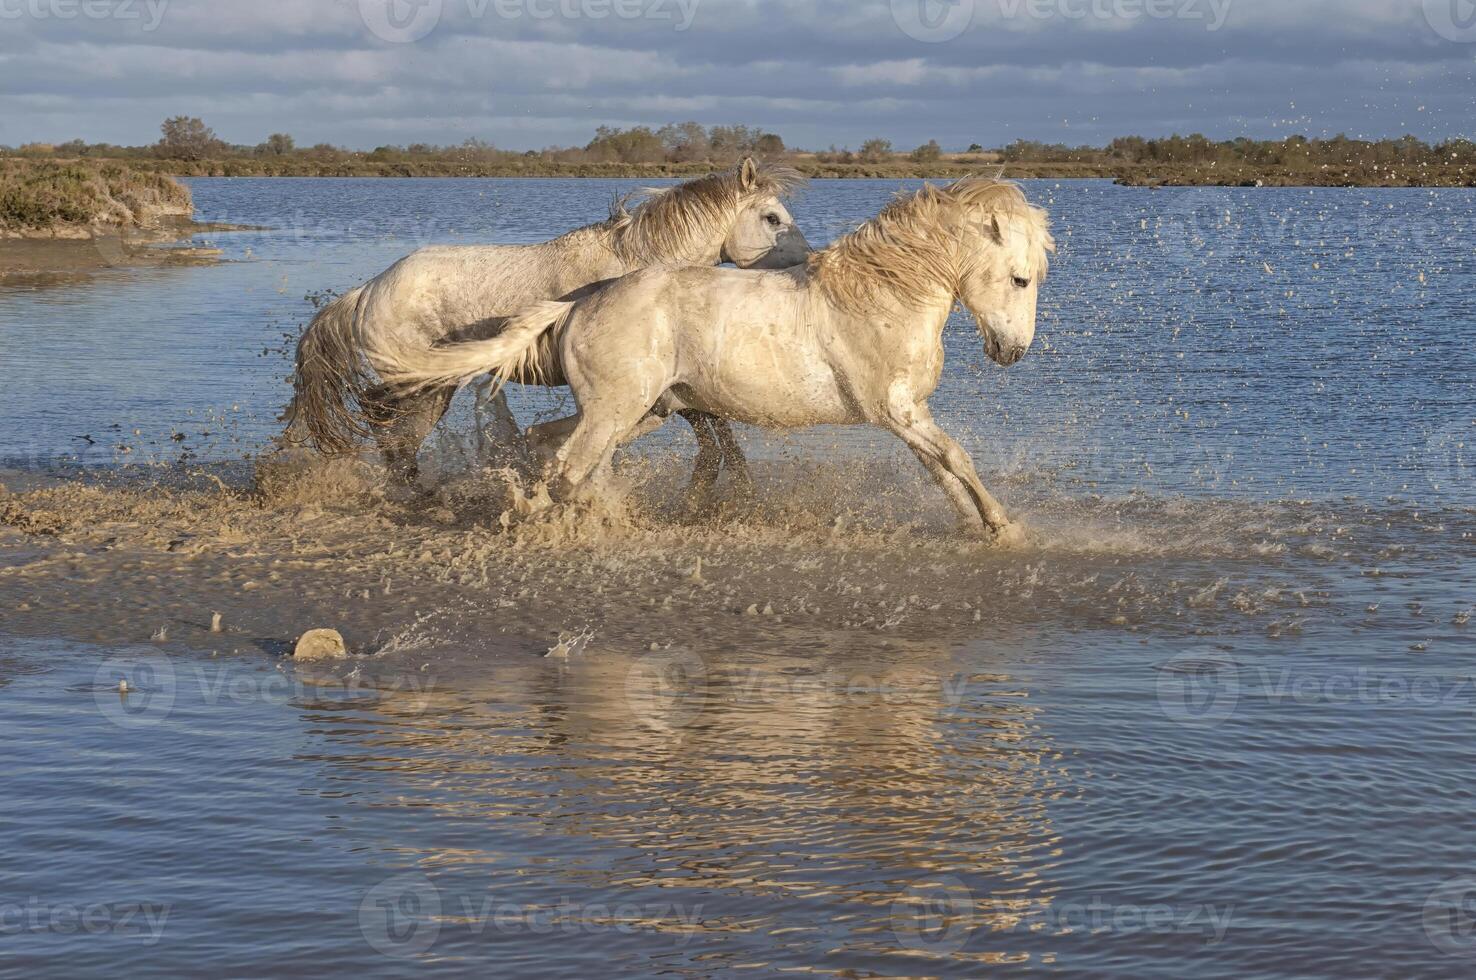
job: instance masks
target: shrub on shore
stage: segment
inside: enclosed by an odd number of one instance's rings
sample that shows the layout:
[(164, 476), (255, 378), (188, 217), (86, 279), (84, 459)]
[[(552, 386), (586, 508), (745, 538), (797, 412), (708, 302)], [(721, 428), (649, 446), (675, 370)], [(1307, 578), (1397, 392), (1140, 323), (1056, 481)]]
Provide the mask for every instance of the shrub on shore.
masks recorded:
[(0, 232), (41, 232), (63, 228), (134, 227), (151, 224), (161, 217), (191, 215), (192, 201), (189, 189), (165, 174), (136, 171), (116, 163), (74, 161), (60, 162), (3, 158), (0, 162)]

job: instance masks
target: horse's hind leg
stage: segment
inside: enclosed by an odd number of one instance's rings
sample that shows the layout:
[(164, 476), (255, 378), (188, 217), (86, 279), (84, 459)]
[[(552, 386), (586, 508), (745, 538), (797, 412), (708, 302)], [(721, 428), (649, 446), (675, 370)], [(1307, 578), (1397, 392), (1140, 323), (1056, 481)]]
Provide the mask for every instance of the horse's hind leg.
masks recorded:
[(743, 451), (729, 422), (717, 416), (709, 416), (711, 424), (722, 454), (723, 463), (727, 466), (739, 495), (746, 498), (754, 494), (754, 486)]
[(365, 415), (374, 426), (375, 439), (383, 456), (392, 481), (406, 487), (415, 487), (419, 474), (417, 459), (418, 451), (426, 438), (448, 410), (454, 395), (454, 389), (435, 389), (403, 397), (394, 395), (386, 387), (380, 386), (370, 390), (361, 398), (361, 407)]
[(597, 472), (608, 467), (616, 450), (646, 423), (650, 406), (633, 401), (622, 404), (612, 403), (596, 403), (582, 410), (577, 428), (558, 453), (559, 462), (556, 474), (551, 481), (556, 498), (569, 499)]
[(699, 451), (688, 493), (688, 501), (693, 507), (706, 508), (716, 487), (722, 469), (725, 465), (731, 473), (737, 490), (741, 496), (748, 497), (753, 494), (753, 485), (743, 452), (729, 423), (722, 418), (694, 410), (685, 410), (678, 413), (691, 425), (698, 440)]
[(532, 467), (528, 444), (508, 405), (506, 393), (488, 377), (477, 383), (475, 406), (475, 434), (479, 464), (493, 468), (509, 467), (525, 475), (531, 474)]
[(705, 508), (719, 479), (724, 456), (720, 440), (714, 431), (714, 417), (705, 413), (693, 410), (684, 410), (677, 413), (691, 426), (698, 441), (699, 451), (687, 493), (688, 504), (694, 507)]
[(576, 429), (581, 420), (581, 416), (577, 414), (568, 417), (547, 422), (539, 423), (529, 427), (526, 436), (528, 450), (533, 462), (544, 476), (551, 471), (556, 461), (556, 454)]

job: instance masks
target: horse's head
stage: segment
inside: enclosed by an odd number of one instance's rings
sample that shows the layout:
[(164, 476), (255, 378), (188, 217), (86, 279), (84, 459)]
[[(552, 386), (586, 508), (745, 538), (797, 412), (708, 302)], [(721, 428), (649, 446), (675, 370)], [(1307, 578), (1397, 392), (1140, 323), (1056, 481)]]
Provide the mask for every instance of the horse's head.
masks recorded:
[(783, 269), (804, 262), (811, 248), (781, 198), (791, 184), (788, 178), (777, 178), (762, 171), (750, 157), (744, 160), (738, 170), (739, 206), (722, 245), (720, 260), (733, 263), (741, 268), (766, 269)]
[(1039, 286), (1048, 269), (1047, 253), (1055, 251), (1044, 211), (1026, 205), (989, 210), (981, 216), (975, 213), (968, 224), (972, 234), (962, 236), (969, 256), (960, 279), (959, 297), (975, 317), (989, 357), (1003, 367), (1018, 363), (1027, 354), (1035, 335)]

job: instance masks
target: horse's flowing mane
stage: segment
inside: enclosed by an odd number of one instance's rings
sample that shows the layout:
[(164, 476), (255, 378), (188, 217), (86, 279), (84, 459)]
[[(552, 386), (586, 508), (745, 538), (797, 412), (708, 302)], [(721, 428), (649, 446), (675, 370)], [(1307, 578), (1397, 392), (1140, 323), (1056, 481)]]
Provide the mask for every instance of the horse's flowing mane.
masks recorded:
[(924, 306), (941, 289), (954, 291), (979, 255), (979, 233), (969, 234), (970, 228), (983, 229), (987, 219), (998, 217), (1020, 222), (1032, 238), (1032, 275), (1044, 280), (1054, 245), (1045, 211), (1030, 204), (1017, 184), (992, 178), (966, 177), (944, 187), (927, 185), (912, 195), (900, 194), (875, 217), (809, 258), (809, 273), (835, 304), (858, 314), (873, 311), (884, 293), (910, 307)]
[(786, 167), (759, 165), (753, 169), (746, 185), (740, 170), (714, 174), (669, 187), (651, 188), (620, 197), (612, 203), (610, 219), (601, 225), (610, 248), (626, 263), (636, 266), (695, 259), (694, 252), (711, 241), (713, 229), (730, 223), (741, 207), (756, 196), (787, 197), (806, 181), (801, 173)]

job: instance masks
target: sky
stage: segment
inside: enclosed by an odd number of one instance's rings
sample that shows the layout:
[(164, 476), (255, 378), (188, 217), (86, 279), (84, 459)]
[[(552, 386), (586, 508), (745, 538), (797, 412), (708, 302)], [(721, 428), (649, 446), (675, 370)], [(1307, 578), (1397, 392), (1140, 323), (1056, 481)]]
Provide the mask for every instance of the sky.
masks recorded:
[(1451, 137), (1476, 131), (1476, 0), (0, 0), (0, 145), (71, 139), (133, 144), (154, 142), (164, 117), (199, 115), (227, 141), (253, 145), (275, 131), (291, 133), (301, 145), (324, 142), (365, 149), (387, 143), (458, 143), (473, 137), (515, 150), (587, 143), (597, 125), (745, 124), (781, 134), (791, 146), (821, 149), (885, 136), (904, 149), (936, 138), (947, 149), (1001, 145), (1017, 139), (1096, 144), (1117, 136), (1201, 132), (1215, 138), (1320, 135)]

